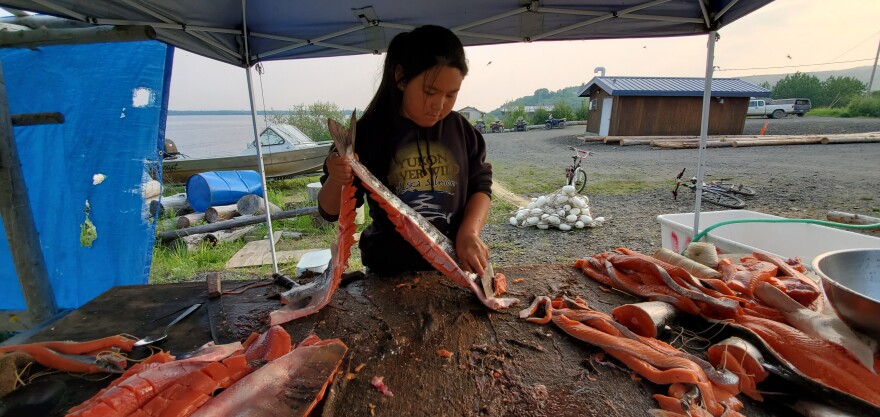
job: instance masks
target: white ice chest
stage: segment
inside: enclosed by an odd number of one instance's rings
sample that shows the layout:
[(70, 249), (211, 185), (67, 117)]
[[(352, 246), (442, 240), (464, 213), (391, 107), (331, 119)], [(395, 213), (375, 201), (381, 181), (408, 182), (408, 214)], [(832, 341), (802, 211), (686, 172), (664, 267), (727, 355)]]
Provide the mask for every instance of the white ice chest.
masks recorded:
[[(720, 253), (738, 254), (742, 253), (761, 252), (787, 258), (799, 257), (804, 265), (809, 267), (813, 258), (823, 253), (834, 250), (857, 248), (880, 248), (880, 238), (820, 225), (803, 223), (737, 223), (718, 227), (710, 231), (704, 240), (714, 244)], [(693, 238), (694, 213), (657, 215), (661, 227), (662, 247), (680, 253)], [(725, 211), (701, 212), (699, 230), (703, 230), (717, 223), (729, 220), (744, 219), (784, 219), (786, 218), (748, 210), (729, 210)]]

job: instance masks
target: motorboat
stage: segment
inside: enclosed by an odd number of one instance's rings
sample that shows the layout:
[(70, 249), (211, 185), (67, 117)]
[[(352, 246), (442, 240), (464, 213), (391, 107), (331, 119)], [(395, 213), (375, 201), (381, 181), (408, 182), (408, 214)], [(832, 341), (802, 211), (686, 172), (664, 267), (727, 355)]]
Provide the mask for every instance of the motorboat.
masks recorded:
[[(316, 172), (321, 170), (323, 162), (333, 141), (316, 142), (296, 127), (288, 124), (274, 124), (266, 127), (259, 136), (262, 146), (263, 159), (266, 177), (275, 179), (293, 177)], [(189, 158), (179, 152), (172, 140), (166, 138), (163, 162), (163, 178), (166, 183), (185, 183), (190, 176), (203, 172), (214, 171), (247, 170), (258, 170), (256, 141), (251, 141), (239, 155), (203, 158)]]

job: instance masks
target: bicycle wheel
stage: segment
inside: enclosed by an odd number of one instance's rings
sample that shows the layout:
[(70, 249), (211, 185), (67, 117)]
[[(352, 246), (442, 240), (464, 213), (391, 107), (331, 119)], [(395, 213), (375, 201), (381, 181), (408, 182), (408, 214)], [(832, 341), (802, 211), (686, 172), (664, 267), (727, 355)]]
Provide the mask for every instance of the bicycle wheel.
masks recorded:
[(575, 171), (573, 175), (573, 183), (570, 185), (573, 185), (578, 193), (582, 193), (582, 192), (585, 187), (587, 180), (587, 176), (586, 172), (579, 167)]
[(719, 206), (736, 209), (740, 209), (745, 207), (745, 202), (735, 195), (711, 189), (702, 189), (702, 200)]
[(756, 195), (756, 191), (752, 188), (739, 184), (715, 183), (716, 186), (724, 191), (748, 196), (752, 196)]

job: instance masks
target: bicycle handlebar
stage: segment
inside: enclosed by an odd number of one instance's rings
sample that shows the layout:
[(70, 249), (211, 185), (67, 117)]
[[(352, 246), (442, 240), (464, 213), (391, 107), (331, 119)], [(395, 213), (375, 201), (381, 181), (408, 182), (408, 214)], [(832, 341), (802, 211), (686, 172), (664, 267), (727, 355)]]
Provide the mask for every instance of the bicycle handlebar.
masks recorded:
[(583, 150), (575, 148), (571, 146), (568, 146), (567, 149), (569, 150), (578, 152), (579, 155), (582, 154), (585, 156), (589, 155), (593, 155), (593, 152), (588, 150)]

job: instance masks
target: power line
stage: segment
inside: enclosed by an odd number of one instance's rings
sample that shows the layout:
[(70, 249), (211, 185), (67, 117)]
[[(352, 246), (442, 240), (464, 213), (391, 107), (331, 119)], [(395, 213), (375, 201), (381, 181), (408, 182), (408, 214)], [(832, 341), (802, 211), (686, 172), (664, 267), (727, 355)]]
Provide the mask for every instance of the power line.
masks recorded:
[(748, 68), (718, 69), (715, 71), (735, 71), (758, 70), (770, 69), (793, 68), (801, 67), (818, 66), (833, 64), (848, 63), (868, 61), (873, 61), (874, 58), (867, 58), (869, 59), (864, 59), (844, 61), (831, 62), (811, 64), (792, 65), (786, 66), (760, 67)]

